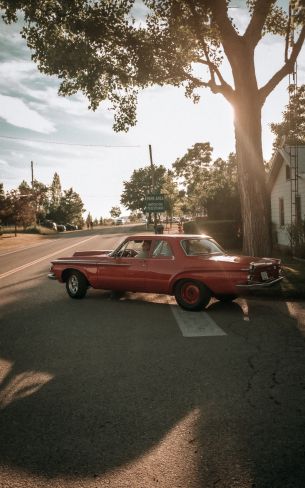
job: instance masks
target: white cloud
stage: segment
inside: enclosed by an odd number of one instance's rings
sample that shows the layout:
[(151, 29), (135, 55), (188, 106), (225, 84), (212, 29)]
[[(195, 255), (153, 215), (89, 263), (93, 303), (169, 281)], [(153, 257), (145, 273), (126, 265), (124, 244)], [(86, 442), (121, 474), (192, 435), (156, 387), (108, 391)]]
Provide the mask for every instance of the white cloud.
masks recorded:
[(31, 109), (20, 99), (13, 97), (8, 96), (0, 95), (0, 117), (9, 123), (18, 127), (26, 128), (34, 131), (43, 133), (48, 134), (53, 132), (56, 130), (54, 126), (50, 121), (43, 117), (35, 111)]

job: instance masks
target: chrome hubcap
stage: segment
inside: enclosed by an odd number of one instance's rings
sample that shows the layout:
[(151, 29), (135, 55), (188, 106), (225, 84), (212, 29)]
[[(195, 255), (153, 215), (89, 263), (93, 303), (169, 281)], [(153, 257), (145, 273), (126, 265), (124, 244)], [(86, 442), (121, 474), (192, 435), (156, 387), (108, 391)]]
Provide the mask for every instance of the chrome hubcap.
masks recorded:
[(72, 294), (76, 294), (78, 290), (78, 280), (76, 276), (75, 275), (71, 275), (73, 276), (70, 276), (68, 285), (69, 287), (69, 289)]

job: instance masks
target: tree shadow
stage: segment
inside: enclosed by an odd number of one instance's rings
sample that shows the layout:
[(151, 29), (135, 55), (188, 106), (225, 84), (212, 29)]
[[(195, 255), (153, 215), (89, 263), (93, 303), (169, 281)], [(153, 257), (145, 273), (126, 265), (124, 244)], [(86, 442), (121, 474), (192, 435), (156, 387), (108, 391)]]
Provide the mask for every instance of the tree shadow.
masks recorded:
[[(163, 440), (170, 430), (196, 408), (200, 413), (196, 431), (185, 435), (190, 448), (198, 453), (198, 486), (231, 486), (247, 477), (255, 487), (298, 487), (305, 476), (304, 457), (305, 387), (304, 341), (292, 318), (282, 319), (282, 313), (271, 304), (254, 301), (248, 301), (248, 322), (239, 302), (230, 304), (212, 303), (207, 312), (228, 335), (223, 337), (183, 338), (166, 303), (145, 303), (143, 296), (113, 300), (108, 292), (90, 291), (86, 300), (78, 301), (56, 295), (56, 302), (41, 298), (38, 305), (28, 303), (23, 321), (19, 311), (4, 306), (4, 319), (1, 324), (0, 363), (3, 372), (0, 393), (0, 434), (0, 462), (49, 478), (61, 476), (92, 477), (125, 465), (149, 452)], [(39, 288), (33, 287), (30, 293), (37, 294)]]

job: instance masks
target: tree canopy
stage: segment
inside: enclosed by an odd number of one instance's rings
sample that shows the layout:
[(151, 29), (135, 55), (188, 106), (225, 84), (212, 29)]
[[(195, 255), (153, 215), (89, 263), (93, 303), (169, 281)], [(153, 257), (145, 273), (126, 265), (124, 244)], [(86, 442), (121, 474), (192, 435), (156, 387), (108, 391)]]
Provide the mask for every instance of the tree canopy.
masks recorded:
[(292, 145), (299, 144), (305, 144), (305, 86), (304, 84), (295, 89), (294, 85), (290, 85), (288, 89), (290, 93), (290, 99), (283, 112), (283, 118), (281, 122), (271, 124), (271, 130), (276, 136), (274, 143), (275, 148), (280, 146), (284, 140), (286, 144)]
[[(18, 188), (5, 193), (4, 188), (2, 183), (0, 183), (0, 222), (10, 224), (21, 225), (26, 228), (37, 223), (42, 223), (48, 219), (60, 224), (70, 223), (83, 227), (83, 218), (82, 214), (85, 212), (84, 205), (79, 195), (71, 188), (62, 192), (59, 174), (55, 173), (51, 185), (48, 186), (34, 179), (32, 187), (25, 181), (21, 182)], [(53, 197), (56, 193), (56, 198)]]
[(227, 162), (220, 158), (213, 161), (212, 156), (213, 149), (209, 142), (198, 143), (191, 147), (182, 158), (176, 160), (172, 167), (185, 190), (185, 196), (184, 207), (193, 215), (202, 215), (207, 213), (209, 218), (214, 219), (240, 219), (240, 201), (237, 180), (237, 167), (236, 156), (230, 153)]
[(154, 178), (156, 183), (154, 189), (152, 186), (152, 171), (150, 166), (144, 167), (137, 170), (134, 170), (129, 181), (123, 181), (123, 191), (121, 195), (121, 204), (131, 211), (138, 210), (145, 212), (146, 202), (146, 196), (154, 190), (156, 193), (160, 193), (164, 183), (164, 177), (166, 173), (166, 168), (162, 165), (154, 165)]

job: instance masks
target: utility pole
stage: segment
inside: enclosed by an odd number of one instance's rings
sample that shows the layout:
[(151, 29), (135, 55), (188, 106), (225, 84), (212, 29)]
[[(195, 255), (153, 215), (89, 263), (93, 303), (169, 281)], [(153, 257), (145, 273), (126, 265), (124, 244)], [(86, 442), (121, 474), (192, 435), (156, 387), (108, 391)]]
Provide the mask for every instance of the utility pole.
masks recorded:
[(33, 161), (31, 161), (31, 185), (33, 190), (34, 178), (34, 174), (33, 165)]
[(150, 158), (151, 172), (152, 188), (152, 192), (154, 192), (155, 188), (155, 174), (153, 161), (152, 156), (152, 147), (153, 146), (149, 145), (149, 152)]
[[(31, 163), (31, 179), (32, 195), (32, 199), (34, 196), (34, 170), (33, 166), (34, 164), (32, 160)], [(36, 198), (33, 203), (34, 205), (35, 217), (35, 226), (36, 228), (37, 220), (37, 205)]]
[[(155, 190), (155, 172), (152, 155), (152, 147), (153, 146), (149, 145), (149, 152), (150, 158), (151, 172), (152, 190), (153, 194)], [(157, 215), (155, 211), (154, 214), (154, 228), (156, 232), (157, 220)]]

